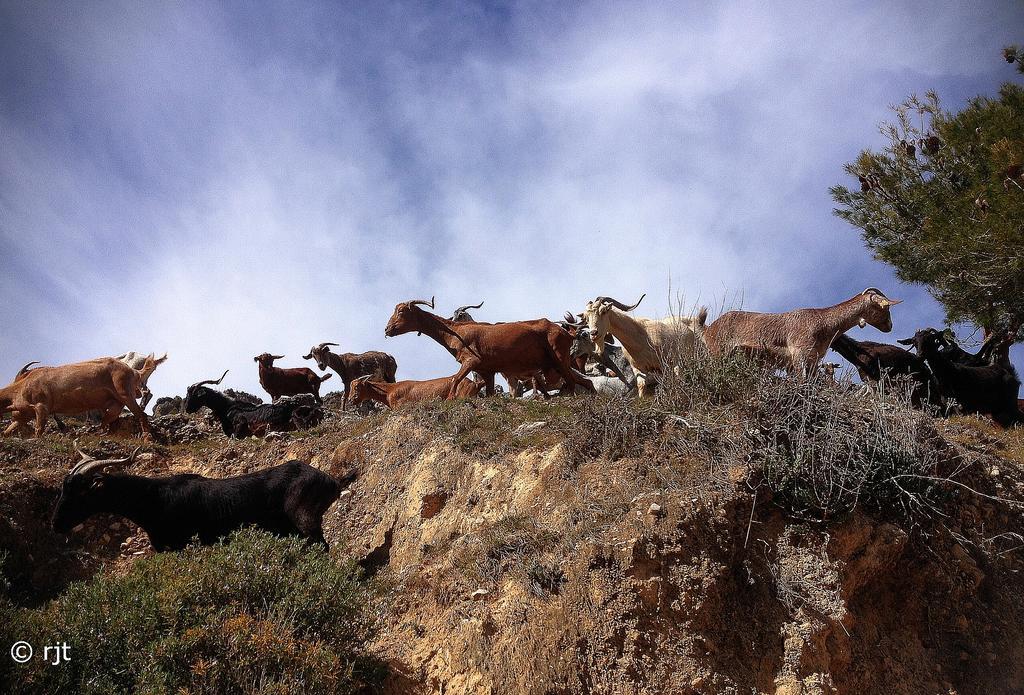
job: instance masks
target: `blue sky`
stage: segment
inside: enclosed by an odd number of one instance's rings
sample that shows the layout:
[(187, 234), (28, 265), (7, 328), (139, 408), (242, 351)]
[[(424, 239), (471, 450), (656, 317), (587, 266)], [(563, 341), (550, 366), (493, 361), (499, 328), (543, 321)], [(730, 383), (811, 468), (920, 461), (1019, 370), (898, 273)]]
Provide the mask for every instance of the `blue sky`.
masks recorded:
[(260, 393), (253, 355), (271, 350), (294, 366), (315, 342), (339, 342), (345, 350), (383, 349), (397, 356), (400, 379), (454, 374), (457, 364), (425, 336), (384, 339), (383, 328), (396, 302), (436, 294), (441, 310), (485, 300), (480, 320), (556, 317), (600, 293), (631, 301), (646, 291), (643, 315), (665, 315), (671, 291), (715, 308), (742, 295), (744, 308), (769, 311), (834, 304), (873, 284), (906, 302), (894, 310), (895, 332), (854, 331), (857, 338), (891, 340), (942, 322), (941, 310), (922, 288), (903, 286), (863, 248), (856, 230), (834, 217), (827, 188), (846, 179), (841, 165), (880, 141), (876, 126), (905, 95), (934, 87), (950, 109), (1017, 76), (998, 54), (1004, 44), (1022, 41), (1024, 7), (1019, 3), (691, 3), (57, 3), (0, 1), (0, 375), (12, 375), (26, 362), (62, 363), (133, 350), (171, 353), (149, 383), (157, 395), (181, 394), (187, 384), (231, 370), (224, 384)]

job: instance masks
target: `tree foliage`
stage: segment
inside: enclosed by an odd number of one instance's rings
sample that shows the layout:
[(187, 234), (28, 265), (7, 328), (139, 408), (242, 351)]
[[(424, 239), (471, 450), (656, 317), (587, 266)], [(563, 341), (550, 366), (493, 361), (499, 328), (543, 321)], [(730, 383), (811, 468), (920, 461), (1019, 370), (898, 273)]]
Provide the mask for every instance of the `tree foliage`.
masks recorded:
[[(862, 230), (863, 239), (875, 257), (892, 265), (903, 281), (924, 284), (944, 306), (949, 323), (970, 322), (989, 330), (1011, 329), (1024, 338), (1024, 110), (1024, 87), (1008, 82), (1000, 88), (998, 98), (977, 96), (958, 114), (942, 110), (937, 94), (931, 90), (922, 98), (913, 96), (893, 108), (895, 121), (881, 124), (880, 131), (888, 142), (880, 152), (865, 150), (844, 170), (859, 181), (859, 187), (834, 186), (829, 190), (838, 206), (834, 213)], [(1015, 47), (1003, 53), (1009, 63), (1024, 59)]]

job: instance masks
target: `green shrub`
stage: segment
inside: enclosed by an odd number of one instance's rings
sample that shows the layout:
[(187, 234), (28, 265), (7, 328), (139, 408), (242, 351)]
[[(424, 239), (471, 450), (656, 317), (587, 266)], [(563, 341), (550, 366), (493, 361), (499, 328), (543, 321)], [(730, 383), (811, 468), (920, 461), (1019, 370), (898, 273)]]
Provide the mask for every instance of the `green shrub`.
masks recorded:
[(381, 676), (381, 670), (362, 650), (374, 631), (367, 605), (370, 595), (353, 564), (339, 565), (319, 548), (309, 548), (301, 539), (281, 539), (253, 529), (234, 533), (228, 543), (207, 547), (190, 547), (179, 553), (165, 553), (138, 561), (124, 577), (105, 575), (72, 586), (62, 597), (41, 608), (15, 611), (11, 633), (37, 647), (65, 642), (70, 645), (70, 663), (48, 666), (38, 656), (27, 664), (10, 668), (0, 689), (6, 692), (71, 692), (104, 693), (161, 692), (214, 693), (350, 693)]

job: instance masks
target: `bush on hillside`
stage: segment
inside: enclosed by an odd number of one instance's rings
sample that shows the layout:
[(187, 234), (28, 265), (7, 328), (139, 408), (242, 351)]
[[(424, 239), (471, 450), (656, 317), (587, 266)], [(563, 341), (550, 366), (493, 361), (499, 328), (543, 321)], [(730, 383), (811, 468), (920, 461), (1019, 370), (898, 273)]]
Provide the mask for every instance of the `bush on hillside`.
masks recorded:
[(826, 520), (861, 507), (884, 514), (925, 515), (936, 509), (943, 493), (942, 480), (960, 461), (938, 433), (933, 419), (910, 406), (910, 387), (879, 390), (836, 382), (823, 376), (807, 379), (766, 375), (759, 387), (752, 392), (748, 407), (750, 420), (748, 460), (786, 511), (798, 517)]
[(71, 692), (104, 693), (164, 692), (201, 693), (348, 693), (382, 677), (381, 669), (362, 649), (374, 629), (366, 603), (370, 597), (353, 564), (338, 565), (329, 555), (299, 539), (282, 539), (253, 529), (236, 532), (227, 543), (208, 547), (190, 547), (179, 553), (164, 553), (138, 561), (125, 576), (98, 575), (90, 581), (74, 584), (62, 597), (39, 609), (6, 610), (11, 634), (36, 646), (69, 643), (71, 662), (55, 666), (45, 665), (39, 654), (27, 664), (9, 668), (0, 686), (3, 692)]
[(823, 520), (847, 513), (858, 507), (885, 514), (918, 515), (934, 512), (947, 487), (943, 483), (965, 469), (965, 462), (938, 433), (932, 418), (911, 406), (910, 385), (896, 380), (875, 388), (853, 384), (848, 377), (837, 380), (820, 373), (807, 379), (765, 367), (743, 356), (715, 357), (702, 351), (684, 356), (668, 350), (667, 364), (676, 365), (661, 372), (654, 398), (578, 398), (555, 424), (564, 437), (570, 463), (601, 457), (611, 460), (624, 457), (650, 458), (667, 467), (679, 461), (706, 461), (713, 475), (737, 467), (751, 470), (750, 482), (767, 487), (776, 503), (795, 517)]

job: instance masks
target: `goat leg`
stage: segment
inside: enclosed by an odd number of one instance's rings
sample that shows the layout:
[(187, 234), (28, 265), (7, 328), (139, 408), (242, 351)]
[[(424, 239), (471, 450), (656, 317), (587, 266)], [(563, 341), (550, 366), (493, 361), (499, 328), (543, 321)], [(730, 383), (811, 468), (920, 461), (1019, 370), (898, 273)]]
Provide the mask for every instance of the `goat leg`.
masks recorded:
[(459, 370), (452, 378), (446, 398), (448, 400), (452, 400), (456, 398), (457, 390), (460, 383), (469, 373), (475, 369), (477, 365), (473, 361), (468, 361), (462, 365)]
[(35, 407), (35, 437), (41, 437), (45, 429), (46, 422), (48, 417), (48, 412), (46, 406), (43, 404), (37, 404)]

